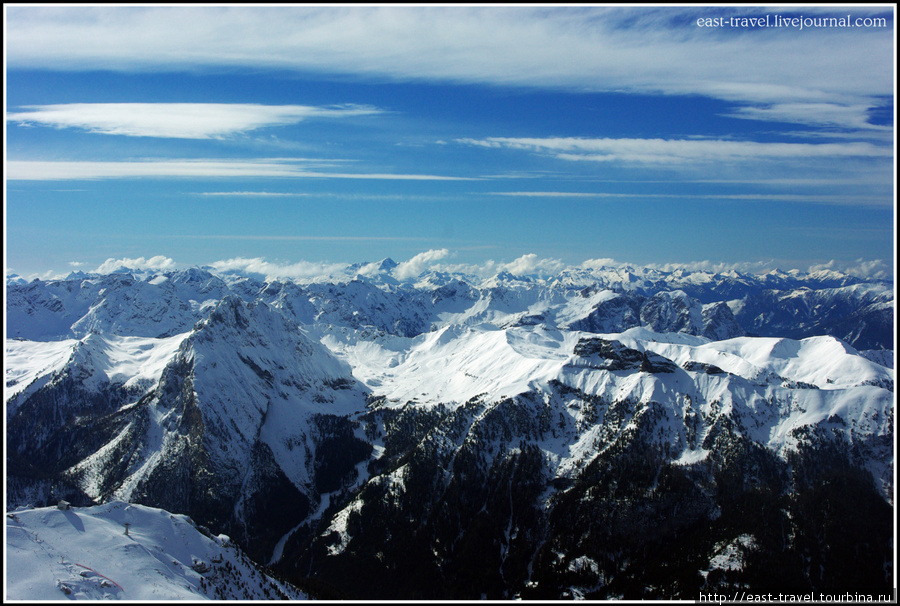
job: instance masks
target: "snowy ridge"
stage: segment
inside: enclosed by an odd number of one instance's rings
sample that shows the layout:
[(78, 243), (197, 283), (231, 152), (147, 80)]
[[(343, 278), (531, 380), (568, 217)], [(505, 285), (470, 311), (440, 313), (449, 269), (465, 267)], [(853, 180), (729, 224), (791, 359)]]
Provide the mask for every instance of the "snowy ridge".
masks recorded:
[(225, 535), (215, 536), (201, 530), (185, 515), (174, 515), (159, 509), (116, 501), (92, 507), (61, 510), (56, 507), (17, 510), (6, 514), (7, 541), (6, 550), (7, 573), (6, 598), (14, 600), (118, 600), (141, 601), (219, 599), (306, 599), (305, 595), (297, 589), (264, 573)]
[(6, 341), (7, 376), (6, 380), (7, 418), (15, 412), (19, 402), (26, 400), (28, 396), (50, 382), (58, 379), (65, 373), (75, 377), (80, 386), (89, 391), (97, 391), (106, 386), (124, 390), (136, 401), (158, 382), (164, 369), (188, 333), (160, 339), (96, 334), (92, 333), (81, 339), (45, 342)]
[[(191, 391), (187, 400), (173, 399), (161, 367), (157, 369), (157, 380), (164, 380), (146, 402), (146, 420), (142, 425), (140, 445), (130, 464), (128, 475), (114, 493), (116, 498), (128, 500), (166, 463), (188, 455), (190, 449), (200, 447), (221, 482), (235, 492), (255, 475), (254, 453), (260, 442), (269, 446), (275, 462), (300, 491), (311, 492), (308, 453), (315, 446), (308, 442), (311, 418), (317, 414), (345, 414), (361, 409), (366, 397), (352, 378), (349, 367), (336, 360), (323, 346), (306, 338), (295, 325), (263, 303), (247, 304), (229, 295), (189, 334), (160, 341), (176, 346), (163, 361), (172, 377), (190, 377)], [(71, 470), (82, 477), (81, 484), (88, 494), (98, 499), (100, 482), (93, 475), (110, 466), (103, 461), (116, 448), (112, 442)], [(183, 433), (197, 430), (190, 420), (190, 408), (196, 408), (202, 419), (201, 444), (186, 442)], [(130, 426), (119, 435), (123, 437), (131, 431)]]
[(206, 451), (216, 453), (215, 458), (234, 470), (247, 470), (249, 461), (249, 451), (256, 439), (260, 439), (271, 447), (278, 463), (299, 488), (305, 488), (309, 480), (303, 450), (294, 451), (290, 444), (302, 437), (310, 416), (318, 413), (345, 414), (359, 410), (365, 396), (351, 379), (349, 366), (342, 364), (323, 347), (305, 337), (296, 327), (263, 303), (246, 305), (237, 298), (229, 297), (222, 302), (208, 320), (200, 325), (184, 351), (184, 356), (193, 362), (194, 391), (211, 438)]
[[(354, 342), (347, 335), (342, 343), (330, 336), (322, 341), (353, 366), (355, 376), (372, 390), (372, 397), (384, 397), (382, 406), (401, 408), (407, 405), (457, 407), (475, 399), (493, 403), (534, 391), (549, 398), (555, 382), (577, 389), (580, 393), (612, 402), (627, 399), (646, 404), (657, 401), (679, 419), (664, 438), (674, 447), (686, 449), (680, 456), (683, 463), (700, 456), (684, 439), (682, 399), (703, 403), (700, 412), (714, 418), (713, 405), (741, 420), (749, 428), (747, 437), (781, 454), (797, 447), (796, 429), (843, 418), (855, 439), (892, 436), (894, 371), (859, 356), (855, 350), (830, 336), (800, 340), (743, 337), (719, 342), (681, 333), (656, 333), (645, 328), (600, 335), (528, 326), (502, 329), (485, 326), (474, 328), (446, 328), (405, 342), (405, 350), (395, 338), (390, 350), (364, 339)], [(584, 446), (572, 445), (571, 453), (555, 463), (569, 469), (577, 459), (584, 462), (593, 442), (584, 434), (564, 438)], [(612, 351), (625, 358), (609, 358), (575, 353), (580, 343), (598, 339), (614, 344)], [(883, 478), (886, 494), (891, 493), (892, 457), (878, 463), (876, 477)], [(634, 357), (644, 352), (658, 355), (645, 360)], [(548, 453), (560, 449), (547, 446)]]
[(7, 417), (15, 412), (14, 404), (16, 401), (15, 396), (27, 390), (31, 392), (41, 387), (56, 373), (60, 372), (70, 358), (77, 341), (71, 340), (44, 342), (16, 341), (7, 341), (5, 350), (6, 370), (6, 382), (4, 391), (7, 402)]
[(73, 275), (64, 280), (23, 282), (7, 279), (8, 337), (42, 341), (85, 337), (89, 332), (159, 338), (187, 331), (229, 293), (247, 302), (258, 299), (273, 305), (299, 324), (326, 324), (356, 328), (371, 327), (406, 338), (449, 325), (476, 325), (487, 321), (499, 327), (536, 323), (595, 332), (613, 332), (644, 325), (660, 332), (678, 331), (720, 339), (750, 334), (796, 338), (828, 334), (841, 338), (859, 349), (893, 349), (893, 287), (888, 281), (867, 281), (824, 271), (812, 274), (773, 272), (761, 275), (660, 270), (629, 267), (564, 270), (553, 276), (515, 276), (504, 272), (488, 278), (432, 271), (400, 280), (392, 276), (398, 265), (388, 259), (380, 263), (348, 266), (345, 272), (300, 282), (270, 280), (230, 273), (217, 274), (202, 268), (143, 274)]
[(164, 337), (187, 331), (210, 310), (211, 306), (230, 292), (239, 293), (241, 289), (227, 284), (224, 280), (200, 269), (193, 268), (181, 271), (146, 275), (142, 279), (130, 273), (117, 273), (105, 275), (77, 275), (69, 279), (44, 282), (37, 279), (23, 286), (7, 284), (8, 337), (35, 340), (52, 340), (62, 338), (81, 338), (91, 333), (148, 337)]

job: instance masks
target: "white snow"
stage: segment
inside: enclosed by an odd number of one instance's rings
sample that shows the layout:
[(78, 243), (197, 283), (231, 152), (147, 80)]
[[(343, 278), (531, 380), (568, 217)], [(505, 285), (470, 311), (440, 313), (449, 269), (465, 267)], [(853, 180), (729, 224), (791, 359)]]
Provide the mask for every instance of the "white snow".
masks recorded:
[[(27, 389), (32, 392), (47, 382), (52, 374), (61, 370), (69, 359), (75, 346), (79, 342), (73, 339), (45, 342), (7, 339), (6, 343), (4, 364), (5, 368), (5, 385), (4, 392), (6, 400), (10, 402), (15, 395)], [(43, 380), (38, 384), (33, 383), (39, 379)], [(15, 411), (7, 410), (8, 415)]]
[(89, 371), (90, 376), (86, 381), (86, 387), (96, 387), (101, 381), (146, 390), (157, 383), (165, 367), (189, 332), (166, 338), (153, 338), (92, 334), (79, 340), (44, 341), (6, 340), (6, 385), (5, 394), (8, 404), (17, 393), (27, 389), (30, 393), (51, 380), (53, 375), (61, 371), (70, 363), (80, 364), (81, 370)]
[(118, 337), (103, 337), (108, 364), (103, 370), (112, 383), (123, 383), (126, 387), (157, 383), (164, 369), (189, 333), (182, 333), (168, 338)]
[(362, 508), (364, 502), (358, 498), (352, 501), (349, 505), (333, 516), (331, 524), (322, 534), (322, 536), (327, 536), (332, 533), (338, 533), (339, 541), (335, 544), (328, 545), (328, 549), (329, 555), (336, 555), (341, 553), (345, 550), (348, 543), (351, 538), (347, 528), (349, 517), (352, 513), (358, 513)]
[(705, 449), (700, 448), (692, 450), (688, 449), (682, 452), (679, 458), (674, 460), (673, 464), (682, 466), (683, 465), (692, 465), (704, 461), (708, 455), (710, 451)]
[[(647, 404), (654, 401), (669, 410), (663, 417), (668, 435), (659, 437), (677, 449), (674, 464), (689, 465), (704, 461), (709, 452), (698, 446), (704, 436), (696, 436), (694, 445), (686, 444), (682, 399), (686, 394), (697, 404), (696, 412), (712, 417), (723, 413), (737, 415), (747, 427), (748, 437), (780, 454), (797, 446), (793, 430), (800, 426), (821, 423), (835, 415), (845, 420), (857, 435), (887, 435), (892, 429), (890, 411), (894, 371), (863, 358), (841, 341), (827, 336), (800, 340), (744, 337), (719, 341), (682, 333), (658, 333), (644, 327), (603, 335), (561, 330), (543, 325), (503, 328), (485, 325), (446, 327), (410, 340), (386, 336), (369, 341), (353, 331), (331, 331), (322, 341), (352, 366), (354, 375), (368, 386), (376, 396), (384, 396), (390, 406), (460, 405), (480, 395), (487, 404), (530, 391), (549, 393), (551, 379), (611, 402), (629, 399)], [(719, 367), (720, 373), (708, 374), (702, 370), (664, 373), (601, 370), (572, 354), (580, 338), (599, 338), (621, 342), (625, 347), (660, 354), (681, 367), (692, 361)], [(595, 457), (599, 428), (585, 425), (577, 410), (568, 410), (575, 433), (547, 439), (541, 446), (556, 475), (567, 476)], [(876, 478), (890, 471), (878, 469)]]
[(569, 298), (566, 303), (556, 314), (556, 323), (560, 326), (566, 326), (577, 320), (584, 318), (590, 314), (597, 305), (620, 296), (613, 291), (604, 289), (593, 293), (586, 297), (573, 298)]
[(757, 544), (754, 536), (749, 534), (742, 534), (730, 542), (720, 546), (710, 560), (708, 569), (700, 573), (705, 577), (711, 570), (741, 570), (745, 562), (745, 554), (755, 548)]
[(486, 393), (493, 399), (516, 395), (557, 375), (569, 357), (577, 339), (576, 335), (541, 326), (518, 327), (501, 330), (485, 324), (472, 327), (448, 327), (410, 339), (393, 338), (388, 342), (353, 341), (351, 337), (339, 342), (333, 335), (322, 340), (337, 355), (352, 365), (354, 375), (374, 392), (401, 406), (407, 402), (461, 404), (476, 396)]
[(183, 515), (174, 515), (164, 510), (120, 502), (113, 502), (98, 506), (61, 510), (55, 507), (21, 510), (7, 513), (6, 576), (6, 600), (59, 600), (70, 599), (95, 600), (114, 599), (136, 601), (218, 599), (306, 599), (301, 592), (261, 573), (225, 536), (213, 538), (202, 533)]

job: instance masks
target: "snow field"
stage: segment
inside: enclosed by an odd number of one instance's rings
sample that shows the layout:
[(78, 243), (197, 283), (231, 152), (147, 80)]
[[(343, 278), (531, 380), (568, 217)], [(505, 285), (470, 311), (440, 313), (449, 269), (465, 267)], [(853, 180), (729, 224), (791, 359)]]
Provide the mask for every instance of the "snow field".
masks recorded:
[(53, 507), (7, 512), (7, 598), (16, 600), (111, 599), (142, 601), (210, 599), (216, 597), (215, 587), (221, 585), (225, 597), (264, 600), (268, 593), (277, 598), (281, 592), (292, 599), (304, 599), (303, 594), (269, 577), (262, 577), (224, 536), (212, 538), (199, 532), (185, 516), (173, 515), (159, 509), (119, 502), (112, 502), (99, 506), (61, 510)]

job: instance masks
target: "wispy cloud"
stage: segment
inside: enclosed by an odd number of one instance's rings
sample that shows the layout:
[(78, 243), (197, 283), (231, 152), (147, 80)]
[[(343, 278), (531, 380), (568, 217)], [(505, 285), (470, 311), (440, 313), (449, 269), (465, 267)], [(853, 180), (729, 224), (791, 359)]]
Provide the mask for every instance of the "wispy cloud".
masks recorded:
[(676, 194), (654, 193), (581, 192), (533, 191), (519, 191), (515, 192), (489, 192), (488, 195), (511, 197), (536, 198), (585, 199), (626, 199), (651, 200), (655, 199), (696, 200), (712, 200), (757, 201), (761, 202), (770, 201), (852, 206), (890, 207), (893, 203), (892, 196), (887, 194), (883, 196), (863, 195), (857, 193), (851, 194), (801, 194), (779, 193), (755, 193), (735, 194), (731, 193), (709, 194), (688, 193)]
[[(92, 70), (181, 70), (221, 66), (262, 67), (360, 75), (403, 80), (422, 79), (625, 92), (705, 95), (748, 106), (743, 116), (763, 117), (767, 104), (818, 103), (847, 108), (833, 118), (848, 128), (859, 124), (862, 106), (878, 104), (877, 96), (893, 94), (893, 19), (890, 7), (852, 7), (853, 17), (886, 16), (883, 26), (867, 28), (769, 28), (761, 30), (698, 27), (696, 19), (712, 15), (761, 17), (777, 11), (758, 7), (565, 7), (549, 9), (545, 7), (104, 7), (20, 6), (7, 9), (7, 60), (10, 67)], [(787, 107), (779, 109), (779, 119), (809, 119)], [(846, 16), (848, 9), (836, 6), (832, 13)], [(809, 8), (820, 16), (830, 9)]]
[(187, 195), (206, 197), (243, 197), (276, 198), (309, 197), (348, 200), (379, 201), (410, 201), (415, 202), (436, 201), (451, 201), (458, 200), (460, 196), (412, 194), (391, 194), (357, 193), (317, 192), (315, 194), (308, 192), (278, 192), (256, 191), (223, 191), (221, 192), (188, 192)]
[(180, 239), (252, 241), (293, 241), (300, 242), (307, 241), (330, 242), (405, 242), (426, 241), (430, 238), (415, 236), (354, 236), (342, 235), (338, 236), (328, 235), (271, 235), (243, 234), (210, 234), (206, 235), (198, 234), (169, 234), (161, 237), (165, 238)]
[(336, 173), (306, 170), (301, 166), (286, 161), (254, 160), (185, 160), (108, 162), (100, 161), (39, 161), (11, 160), (6, 163), (7, 179), (12, 181), (21, 180), (71, 180), (157, 177), (213, 178), (224, 177), (263, 177), (341, 179), (439, 181), (474, 180), (469, 178), (421, 174), (362, 173)]
[[(750, 106), (737, 108), (727, 116), (731, 117), (772, 122), (783, 122), (818, 126), (856, 129), (887, 136), (893, 132), (893, 127), (886, 125), (873, 125), (868, 122), (869, 112), (872, 107), (871, 103), (859, 103), (845, 104), (826, 102), (796, 102), (792, 103), (774, 103), (763, 106)], [(806, 133), (795, 133), (802, 136)]]
[(865, 142), (825, 143), (818, 144), (804, 143), (771, 143), (714, 139), (698, 139), (577, 138), (571, 137), (525, 138), (489, 137), (483, 139), (461, 138), (456, 141), (463, 144), (491, 148), (521, 150), (550, 155), (563, 160), (663, 165), (760, 159), (861, 157), (874, 158), (892, 158), (892, 149)]
[(312, 194), (304, 192), (277, 192), (255, 191), (233, 191), (229, 192), (192, 192), (191, 195), (201, 196), (222, 197), (305, 197)]
[(261, 128), (292, 124), (315, 118), (333, 119), (382, 113), (378, 109), (364, 106), (345, 106), (321, 107), (294, 105), (277, 105), (202, 103), (74, 103), (68, 104), (25, 106), (25, 111), (7, 113), (7, 120), (24, 125), (41, 125), (59, 128), (79, 128), (95, 133), (141, 137), (197, 139), (216, 139)]

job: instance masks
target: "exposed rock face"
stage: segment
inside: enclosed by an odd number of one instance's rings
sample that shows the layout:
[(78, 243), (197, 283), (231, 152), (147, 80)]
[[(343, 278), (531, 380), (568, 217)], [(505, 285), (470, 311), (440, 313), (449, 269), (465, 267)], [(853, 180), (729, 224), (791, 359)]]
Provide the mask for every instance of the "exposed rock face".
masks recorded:
[(740, 326), (730, 308), (725, 302), (718, 302), (705, 305), (702, 308), (702, 318), (703, 328), (701, 335), (714, 341), (718, 340), (722, 340), (745, 335), (746, 331)]
[(632, 293), (626, 293), (601, 302), (585, 317), (574, 322), (568, 326), (573, 330), (581, 330), (586, 332), (605, 333), (619, 332), (637, 326), (641, 325), (641, 308), (644, 298)]
[[(435, 599), (450, 596), (461, 599), (557, 598), (562, 596), (688, 599), (702, 590), (723, 590), (746, 583), (761, 589), (839, 587), (838, 578), (885, 589), (892, 581), (881, 564), (891, 559), (891, 506), (878, 495), (864, 466), (844, 439), (825, 427), (805, 437), (801, 448), (785, 460), (747, 436), (742, 415), (722, 412), (701, 402), (685, 400), (674, 439), (671, 411), (660, 402), (608, 401), (558, 384), (553, 394), (527, 394), (492, 404), (475, 401), (455, 410), (375, 409), (364, 420), (385, 445), (384, 455), (368, 464), (372, 477), (357, 494), (349, 495), (287, 554), (279, 567), (287, 573), (316, 578), (322, 597)], [(554, 466), (545, 445), (590, 435), (593, 443), (583, 459), (563, 469)], [(830, 541), (854, 546), (854, 556), (825, 549)], [(721, 564), (726, 544), (743, 559)], [(835, 506), (848, 517), (845, 524), (828, 516)], [(850, 512), (857, 506), (867, 512), (865, 519)], [(580, 406), (575, 418), (564, 412)], [(818, 567), (806, 566), (811, 557)]]
[(613, 371), (623, 370), (656, 373), (668, 373), (675, 372), (676, 366), (673, 362), (653, 352), (641, 351), (629, 348), (617, 341), (610, 341), (596, 337), (579, 340), (574, 349), (574, 354), (584, 359), (591, 367)]
[(661, 292), (652, 296), (641, 308), (641, 318), (642, 324), (657, 332), (681, 332), (697, 335), (703, 333), (703, 324), (702, 307), (699, 301), (690, 298), (682, 290), (672, 292)]

